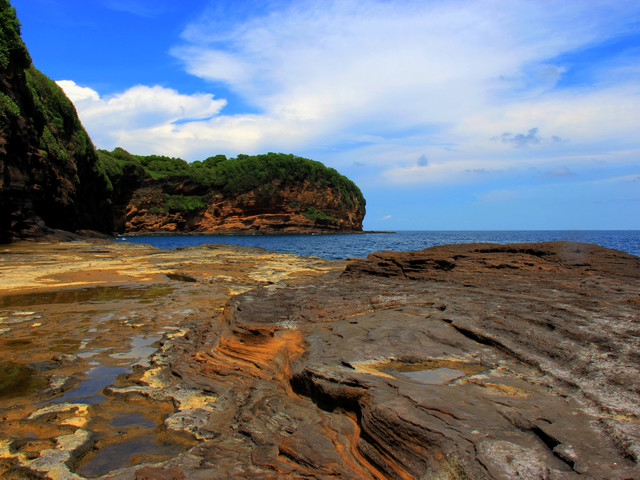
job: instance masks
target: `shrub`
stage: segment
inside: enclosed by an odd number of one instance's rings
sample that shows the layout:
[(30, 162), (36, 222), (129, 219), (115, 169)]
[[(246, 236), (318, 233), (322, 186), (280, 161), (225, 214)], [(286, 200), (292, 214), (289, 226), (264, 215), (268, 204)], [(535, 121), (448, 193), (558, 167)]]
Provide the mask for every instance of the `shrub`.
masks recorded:
[(0, 116), (9, 117), (16, 117), (20, 116), (20, 110), (16, 103), (8, 96), (0, 92)]
[(207, 204), (206, 201), (205, 196), (199, 196), (191, 195), (193, 196), (179, 195), (166, 195), (163, 206), (163, 210), (171, 212), (190, 212), (200, 210), (205, 208)]
[(311, 207), (301, 214), (310, 220), (319, 221), (324, 221), (333, 223), (334, 222), (339, 222), (339, 220), (324, 213), (318, 210), (314, 207)]

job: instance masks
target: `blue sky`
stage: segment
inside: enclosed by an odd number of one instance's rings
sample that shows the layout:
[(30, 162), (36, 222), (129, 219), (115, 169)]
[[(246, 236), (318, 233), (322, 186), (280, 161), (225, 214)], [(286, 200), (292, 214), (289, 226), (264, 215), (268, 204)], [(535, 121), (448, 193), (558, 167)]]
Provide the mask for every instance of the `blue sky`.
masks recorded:
[(324, 0), (201, 1), (149, 0), (12, 0), (22, 24), (22, 33), (36, 66), (66, 89), (97, 148), (120, 146), (136, 154), (165, 154), (194, 160), (217, 154), (287, 152), (319, 160), (355, 180), (368, 200), (365, 229), (640, 229), (640, 3), (635, 0), (598, 1)]

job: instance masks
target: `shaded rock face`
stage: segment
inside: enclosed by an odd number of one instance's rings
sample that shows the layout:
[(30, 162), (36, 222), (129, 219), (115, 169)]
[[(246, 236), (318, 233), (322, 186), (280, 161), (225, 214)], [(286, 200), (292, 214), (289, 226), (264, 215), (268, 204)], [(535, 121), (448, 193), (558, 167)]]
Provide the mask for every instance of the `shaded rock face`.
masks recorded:
[(177, 458), (166, 466), (180, 469), (188, 476), (206, 473), (213, 478), (341, 478), (364, 479), (472, 478), (476, 479), (545, 478), (639, 478), (640, 440), (640, 335), (640, 258), (591, 245), (556, 242), (531, 245), (470, 245), (443, 247), (408, 253), (381, 252), (351, 263), (342, 274), (330, 273), (311, 282), (259, 288), (233, 298), (219, 323), (194, 326), (187, 339), (177, 339), (171, 354), (172, 373), (188, 386), (216, 394), (216, 411), (201, 422), (200, 433), (210, 440), (190, 450), (189, 460)]
[[(174, 232), (258, 231), (263, 233), (337, 231), (362, 231), (362, 223), (365, 213), (364, 207), (359, 205), (348, 205), (341, 201), (340, 194), (331, 187), (314, 185), (308, 182), (297, 184), (285, 184), (275, 181), (268, 187), (232, 196), (214, 192), (188, 179), (172, 179), (168, 180), (144, 180), (130, 183), (136, 187), (122, 195), (119, 203), (115, 205), (115, 226), (118, 233), (131, 232), (140, 233), (161, 231)], [(167, 195), (195, 195), (208, 197), (205, 207), (187, 211), (167, 210), (162, 207)], [(324, 214), (323, 219), (303, 214), (311, 207)]]
[[(69, 230), (90, 229), (106, 232), (112, 232), (105, 180), (96, 167), (97, 156), (87, 134), (81, 126), (73, 106), (56, 84), (35, 69), (21, 40), (17, 26), (7, 22), (2, 27), (6, 35), (9, 31), (14, 37), (7, 65), (0, 68), (0, 92), (3, 108), (0, 114), (0, 243), (16, 238), (33, 236), (45, 232), (47, 227)], [(2, 2), (3, 15), (13, 14), (8, 2)]]

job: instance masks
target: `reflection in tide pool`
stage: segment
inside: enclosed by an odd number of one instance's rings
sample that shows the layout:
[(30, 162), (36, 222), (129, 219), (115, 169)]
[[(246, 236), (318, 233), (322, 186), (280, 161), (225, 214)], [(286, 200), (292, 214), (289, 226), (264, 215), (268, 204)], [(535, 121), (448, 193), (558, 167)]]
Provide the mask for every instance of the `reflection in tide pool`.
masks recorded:
[(432, 384), (437, 385), (446, 384), (454, 380), (462, 377), (466, 375), (463, 371), (456, 369), (441, 367), (439, 368), (406, 372), (400, 372), (400, 375), (414, 381), (426, 384)]
[(88, 378), (84, 380), (74, 389), (67, 392), (61, 397), (55, 398), (52, 402), (60, 403), (65, 402), (79, 402), (93, 404), (102, 402), (107, 399), (100, 393), (104, 388), (114, 383), (118, 375), (129, 373), (131, 369), (127, 367), (113, 367), (102, 365), (91, 368), (87, 373)]
[(89, 478), (103, 475), (117, 469), (148, 462), (157, 462), (169, 459), (181, 453), (190, 447), (195, 442), (187, 443), (173, 438), (165, 432), (148, 432), (132, 436), (123, 441), (103, 446), (97, 452), (92, 452), (82, 459), (80, 465), (75, 469), (76, 473)]

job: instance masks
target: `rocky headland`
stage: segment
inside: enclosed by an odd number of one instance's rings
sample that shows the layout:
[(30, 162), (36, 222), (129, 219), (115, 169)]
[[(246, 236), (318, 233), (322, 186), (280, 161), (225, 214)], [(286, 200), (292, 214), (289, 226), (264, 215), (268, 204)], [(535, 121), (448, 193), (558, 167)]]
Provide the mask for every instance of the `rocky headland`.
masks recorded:
[(100, 157), (112, 184), (113, 224), (117, 233), (196, 233), (217, 232), (262, 233), (361, 232), (365, 212), (365, 200), (357, 186), (345, 177), (318, 162), (292, 155), (271, 153), (253, 156), (243, 155), (230, 159), (221, 155), (189, 164), (181, 159), (153, 156), (136, 156), (118, 148), (112, 152), (100, 151)]
[(128, 233), (258, 232), (263, 233), (354, 232), (361, 231), (365, 210), (365, 199), (357, 186), (350, 180), (319, 162), (292, 155), (273, 153), (252, 156), (240, 154), (234, 158), (218, 155), (189, 163), (182, 159), (157, 155), (133, 155), (118, 147), (112, 151), (96, 150), (79, 120), (74, 106), (57, 84), (33, 66), (27, 48), (21, 39), (19, 22), (8, 0), (0, 0), (0, 243), (55, 234), (57, 230), (76, 232), (90, 230), (105, 234)]
[[(480, 244), (437, 247), (418, 252), (382, 252), (348, 262), (331, 262), (236, 247), (207, 246), (169, 251), (104, 242), (64, 244), (17, 244), (3, 252), (2, 287), (11, 294), (2, 298), (3, 368), (31, 376), (24, 391), (2, 390), (1, 473), (7, 478), (94, 478), (115, 479), (208, 478), (499, 479), (640, 478), (640, 390), (640, 258), (593, 245), (561, 242), (513, 245)], [(99, 366), (123, 369), (91, 392), (85, 387)]]

